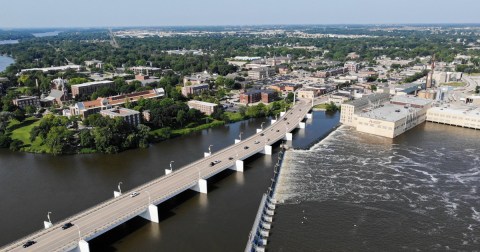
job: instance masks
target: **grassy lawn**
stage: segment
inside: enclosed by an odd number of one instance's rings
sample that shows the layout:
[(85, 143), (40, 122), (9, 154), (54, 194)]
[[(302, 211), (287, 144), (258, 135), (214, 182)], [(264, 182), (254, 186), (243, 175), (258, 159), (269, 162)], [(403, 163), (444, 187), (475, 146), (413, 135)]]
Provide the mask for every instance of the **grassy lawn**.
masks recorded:
[(450, 82), (448, 83), (442, 83), (439, 85), (444, 86), (460, 87), (462, 87), (466, 85), (466, 83), (462, 82)]
[(30, 140), (30, 133), (32, 129), (40, 124), (40, 120), (33, 118), (27, 118), (26, 120), (20, 123), (19, 121), (15, 120), (11, 121), (8, 128), (11, 132), (11, 138), (15, 140), (19, 140), (24, 143), (24, 147), (21, 147), (23, 151), (39, 153), (47, 153), (49, 148), (41, 143), (41, 139), (37, 137), (32, 143)]
[(322, 110), (326, 110), (327, 106), (327, 104), (317, 104), (319, 105), (315, 105), (313, 108), (313, 109)]
[(223, 113), (229, 118), (230, 122), (234, 122), (241, 121), (245, 119), (240, 113), (226, 112)]
[(193, 132), (199, 131), (210, 128), (226, 124), (222, 121), (214, 120), (214, 121), (207, 124), (203, 124), (196, 127), (191, 128), (187, 128), (183, 129), (172, 130), (172, 136), (177, 136), (189, 134)]

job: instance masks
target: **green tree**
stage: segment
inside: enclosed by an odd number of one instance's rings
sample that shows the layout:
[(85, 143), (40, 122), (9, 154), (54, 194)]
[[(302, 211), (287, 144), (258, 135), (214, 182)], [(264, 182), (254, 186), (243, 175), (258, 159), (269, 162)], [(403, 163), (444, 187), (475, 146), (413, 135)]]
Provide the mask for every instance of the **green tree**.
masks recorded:
[(64, 126), (55, 126), (50, 129), (50, 130), (44, 142), (45, 145), (48, 146), (50, 152), (55, 155), (62, 154), (66, 152), (68, 147), (68, 144), (72, 141), (73, 133), (73, 132), (69, 130)]

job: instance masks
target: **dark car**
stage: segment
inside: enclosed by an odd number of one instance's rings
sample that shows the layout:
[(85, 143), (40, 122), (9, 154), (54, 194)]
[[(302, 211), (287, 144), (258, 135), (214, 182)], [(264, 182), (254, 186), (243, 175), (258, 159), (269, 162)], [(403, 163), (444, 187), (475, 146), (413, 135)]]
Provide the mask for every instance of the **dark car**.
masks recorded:
[(261, 133), (260, 136), (264, 136), (264, 133)]
[(244, 149), (248, 149), (250, 147), (246, 146), (245, 145)]
[(63, 230), (67, 229), (73, 226), (74, 225), (70, 222), (66, 223), (62, 226), (62, 228)]
[(286, 117), (282, 119), (286, 121), (288, 119)]
[(30, 240), (28, 241), (24, 244), (23, 245), (24, 248), (26, 248), (36, 243), (35, 241)]
[(281, 131), (277, 129), (277, 131), (275, 132), (277, 132)]
[(215, 164), (216, 163), (212, 162), (211, 161), (210, 166), (214, 166)]
[(232, 157), (227, 158), (230, 160), (231, 160), (235, 159)]

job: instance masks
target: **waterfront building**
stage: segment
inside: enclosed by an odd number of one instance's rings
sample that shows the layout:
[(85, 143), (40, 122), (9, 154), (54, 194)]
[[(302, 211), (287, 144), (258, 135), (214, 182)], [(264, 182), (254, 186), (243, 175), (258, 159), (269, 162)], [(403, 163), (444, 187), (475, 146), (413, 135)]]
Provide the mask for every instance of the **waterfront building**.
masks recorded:
[(48, 72), (53, 71), (55, 72), (60, 71), (65, 71), (69, 69), (72, 69), (78, 71), (82, 68), (81, 67), (80, 65), (75, 65), (71, 64), (71, 65), (62, 66), (52, 67), (38, 68), (22, 69), (20, 72), (20, 74), (27, 72), (36, 71)]
[(211, 115), (212, 114), (217, 110), (218, 106), (217, 104), (213, 103), (206, 102), (195, 100), (191, 100), (187, 102), (187, 104), (189, 107), (190, 108), (196, 109), (207, 115)]
[(140, 122), (140, 112), (135, 110), (128, 109), (126, 108), (117, 107), (113, 108), (100, 111), (100, 114), (105, 117), (116, 118), (120, 117), (124, 119), (124, 121), (134, 126), (136, 126), (141, 123)]
[(115, 84), (113, 83), (115, 82), (106, 80), (104, 81), (88, 82), (86, 83), (74, 85), (71, 86), (72, 96), (74, 98), (78, 96), (83, 96), (83, 95), (87, 96), (92, 94), (96, 91), (101, 88), (107, 87), (108, 88), (113, 88)]
[(297, 95), (299, 98), (312, 99), (326, 93), (326, 89), (327, 90), (325, 87), (319, 88), (314, 87), (311, 87), (307, 88), (303, 88), (298, 90)]
[(464, 105), (458, 105), (448, 104), (430, 108), (427, 112), (427, 121), (432, 122), (451, 125), (461, 127), (476, 129), (480, 129), (480, 106)]
[(432, 100), (425, 99), (407, 96), (395, 96), (389, 103), (385, 103), (375, 108), (371, 108), (354, 115), (354, 123), (357, 131), (366, 133), (390, 138), (394, 138), (399, 135), (407, 131), (424, 122), (425, 123), (427, 111), (433, 102)]
[(341, 112), (340, 123), (351, 126), (355, 126), (353, 119), (355, 113), (360, 113), (364, 109), (371, 107), (377, 107), (381, 104), (386, 103), (389, 99), (390, 95), (386, 93), (377, 93), (366, 96), (363, 96), (362, 98), (344, 103), (341, 106)]

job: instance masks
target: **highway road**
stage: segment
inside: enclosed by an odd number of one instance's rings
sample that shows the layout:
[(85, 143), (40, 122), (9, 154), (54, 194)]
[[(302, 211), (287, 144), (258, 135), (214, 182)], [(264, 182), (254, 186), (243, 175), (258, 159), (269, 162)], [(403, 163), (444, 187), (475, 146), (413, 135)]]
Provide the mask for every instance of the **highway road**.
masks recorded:
[[(263, 150), (265, 145), (271, 145), (284, 137), (286, 133), (292, 131), (306, 115), (311, 107), (311, 101), (301, 100), (275, 123), (247, 139), (216, 152), (212, 152), (211, 156), (196, 161), (169, 174), (142, 185), (113, 199), (108, 200), (69, 218), (57, 223), (53, 227), (39, 231), (1, 248), (0, 251), (68, 251), (76, 248), (80, 239), (88, 241), (108, 230), (113, 228), (145, 211), (151, 203), (156, 205), (194, 186), (198, 183), (199, 178), (205, 179), (211, 177), (219, 172), (235, 165), (236, 160), (243, 160)], [(74, 226), (62, 231), (61, 225), (70, 221)], [(23, 248), (23, 244), (29, 240), (37, 242), (28, 248)], [(130, 197), (130, 193), (134, 191), (140, 194), (135, 197)], [(218, 164), (211, 166), (211, 162), (219, 160)]]

